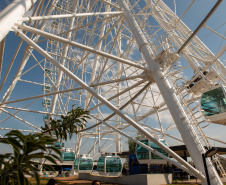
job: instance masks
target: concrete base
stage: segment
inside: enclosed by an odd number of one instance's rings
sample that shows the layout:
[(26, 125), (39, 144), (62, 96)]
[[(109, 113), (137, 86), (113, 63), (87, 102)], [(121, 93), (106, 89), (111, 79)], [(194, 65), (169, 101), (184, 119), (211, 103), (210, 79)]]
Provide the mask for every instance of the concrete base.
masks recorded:
[(115, 177), (111, 176), (103, 176), (86, 173), (79, 173), (78, 179), (85, 180), (98, 180), (104, 182), (116, 183), (120, 184), (129, 185), (158, 185), (171, 184), (172, 182), (172, 174), (143, 174), (124, 176)]

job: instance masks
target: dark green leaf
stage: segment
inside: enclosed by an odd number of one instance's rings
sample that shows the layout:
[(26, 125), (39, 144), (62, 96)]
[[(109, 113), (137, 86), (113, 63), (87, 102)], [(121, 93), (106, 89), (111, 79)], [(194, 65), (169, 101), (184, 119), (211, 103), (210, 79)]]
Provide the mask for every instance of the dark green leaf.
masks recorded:
[(19, 179), (19, 183), (20, 185), (24, 185), (25, 183), (25, 181), (23, 173), (21, 170), (18, 170)]
[(55, 164), (57, 164), (55, 160), (53, 160), (55, 159), (49, 156), (45, 156), (44, 158), (51, 162)]
[(34, 176), (36, 180), (37, 185), (40, 185), (40, 179), (39, 175), (36, 170), (33, 170)]

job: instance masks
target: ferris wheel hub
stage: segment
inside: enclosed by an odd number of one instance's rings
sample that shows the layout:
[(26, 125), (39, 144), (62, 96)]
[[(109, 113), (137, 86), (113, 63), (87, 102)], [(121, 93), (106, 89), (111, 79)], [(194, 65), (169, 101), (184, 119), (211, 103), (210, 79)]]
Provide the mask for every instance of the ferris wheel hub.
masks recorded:
[(160, 65), (162, 69), (163, 72), (166, 72), (176, 61), (180, 59), (180, 56), (178, 54), (174, 53), (173, 53), (169, 50), (163, 50), (155, 57), (155, 61), (157, 61)]

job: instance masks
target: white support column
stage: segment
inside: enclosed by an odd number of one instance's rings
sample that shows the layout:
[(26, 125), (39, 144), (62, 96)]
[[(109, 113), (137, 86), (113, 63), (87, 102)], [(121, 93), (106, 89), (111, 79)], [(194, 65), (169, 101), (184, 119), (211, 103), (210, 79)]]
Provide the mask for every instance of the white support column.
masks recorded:
[[(165, 101), (177, 127), (193, 160), (197, 169), (201, 171), (205, 175), (205, 171), (204, 166), (202, 160), (202, 154), (206, 152), (200, 141), (195, 131), (181, 105), (169, 83), (161, 70), (159, 63), (153, 60), (152, 56), (152, 52), (150, 47), (148, 47), (148, 43), (139, 26), (134, 17), (130, 11), (127, 3), (123, 0), (118, 0), (118, 3), (124, 11), (124, 15), (132, 33), (133, 33), (134, 37), (145, 60), (147, 64), (149, 69), (151, 70), (156, 83)], [(216, 185), (223, 185), (211, 161), (207, 159), (207, 165), (208, 167), (211, 184)], [(202, 179), (202, 184), (207, 184), (206, 179)]]
[(77, 133), (76, 137), (75, 150), (75, 158), (72, 165), (72, 169), (70, 174), (75, 175), (74, 164), (74, 163), (77, 157), (78, 159), (79, 155), (81, 145), (82, 139), (81, 135), (83, 134)]
[(76, 135), (76, 139), (75, 152), (75, 158), (78, 158), (79, 156), (80, 148), (82, 140), (82, 139), (81, 135), (83, 135), (79, 133)]
[[(121, 134), (117, 132), (116, 133), (116, 151), (117, 153), (121, 153), (122, 151), (122, 147)], [(117, 56), (120, 57), (121, 53), (121, 31), (119, 30), (120, 34), (119, 32), (117, 40), (118, 47), (118, 51)], [(121, 117), (119, 115), (115, 115), (117, 116), (116, 118), (117, 124), (117, 128), (120, 128), (121, 126)], [(122, 68), (122, 64), (121, 63), (117, 63), (117, 71), (120, 72)], [(117, 102), (117, 107), (119, 110), (120, 106), (120, 96), (118, 96), (116, 100)], [(118, 83), (117, 86), (117, 93), (120, 93), (121, 85), (121, 83)], [(117, 75), (117, 79), (120, 79), (122, 75), (123, 74), (119, 73)], [(120, 23), (119, 24), (120, 26)]]
[(0, 14), (0, 42), (3, 40), (10, 30), (13, 25), (30, 9), (37, 0), (14, 0), (11, 4), (6, 7)]
[(100, 128), (100, 124), (98, 127), (98, 152), (101, 153), (102, 152), (101, 149), (101, 143), (100, 142), (102, 138), (101, 139)]
[(19, 30), (17, 30), (14, 26), (13, 29), (17, 34), (19, 36), (26, 42), (36, 50), (47, 59), (54, 65), (64, 72), (66, 74), (72, 79), (85, 89), (100, 101), (117, 114), (123, 119), (135, 128), (145, 136), (152, 141), (169, 154), (186, 167), (195, 174), (196, 177), (201, 179), (204, 183), (205, 181), (205, 176), (197, 170), (195, 169), (174, 152), (157, 139), (150, 133), (147, 131), (133, 120), (118, 109), (111, 103), (103, 97), (95, 92), (95, 91), (78, 77), (69, 70), (63, 66), (58, 62), (50, 55), (34, 42)]
[[(77, 13), (67, 14), (56, 15), (44, 16), (28, 17), (20, 18), (22, 19), (18, 20), (24, 22), (33, 21), (45, 20), (56, 19), (70, 18), (81, 17), (95, 16), (108, 15), (120, 15), (123, 13), (121, 12), (95, 12), (93, 13), (81, 13), (75, 14)], [(74, 12), (74, 11), (75, 10), (71, 11)], [(78, 4), (78, 1), (77, 2)]]

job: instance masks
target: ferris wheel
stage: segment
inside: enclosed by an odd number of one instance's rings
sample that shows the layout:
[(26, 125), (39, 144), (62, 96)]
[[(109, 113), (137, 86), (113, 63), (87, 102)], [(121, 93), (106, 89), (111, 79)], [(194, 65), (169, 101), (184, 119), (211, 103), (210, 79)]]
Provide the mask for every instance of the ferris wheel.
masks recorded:
[[(192, 32), (182, 20), (196, 2), (192, 1), (183, 11), (179, 17), (176, 11), (177, 3), (167, 4), (161, 0), (128, 0), (36, 0), (22, 0), (12, 3), (0, 13), (0, 23), (1, 27), (0, 36), (0, 57), (2, 68), (0, 90), (2, 94), (1, 107), (0, 133), (2, 137), (7, 130), (16, 129), (25, 132), (40, 132), (40, 128), (52, 118), (56, 119), (70, 111), (73, 105), (90, 111), (91, 120), (87, 124), (85, 129), (79, 131), (74, 141), (76, 156), (83, 152), (92, 154), (94, 158), (106, 151), (121, 153), (127, 146), (128, 138), (139, 144), (136, 136), (141, 135), (149, 139), (173, 157), (175, 161), (167, 157), (166, 160), (201, 179), (203, 184), (206, 184), (205, 171), (202, 160), (202, 154), (206, 152), (205, 146), (211, 150), (210, 139), (226, 145), (225, 141), (210, 137), (205, 134), (205, 128), (226, 125), (226, 102), (225, 97), (226, 73), (225, 62), (220, 60), (226, 50), (225, 36), (207, 26), (208, 20), (221, 4), (222, 0), (216, 3), (196, 29)], [(220, 38), (220, 47), (214, 55), (196, 34), (204, 27)], [(187, 163), (160, 141), (161, 139), (174, 143), (185, 144), (192, 159), (197, 169)], [(212, 184), (222, 184), (212, 162), (207, 159), (207, 165)], [(226, 178), (226, 174), (216, 154), (213, 158), (220, 173)], [(4, 50), (4, 45), (11, 49)], [(6, 53), (11, 57), (5, 58)], [(172, 5), (174, 10), (168, 7)]]

